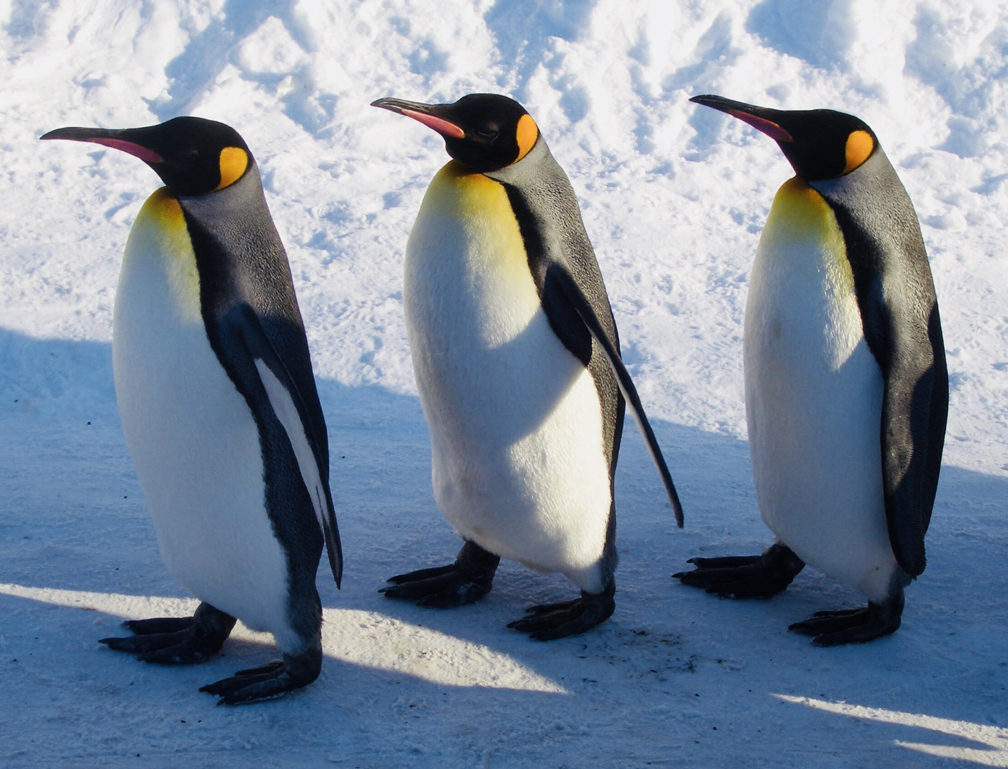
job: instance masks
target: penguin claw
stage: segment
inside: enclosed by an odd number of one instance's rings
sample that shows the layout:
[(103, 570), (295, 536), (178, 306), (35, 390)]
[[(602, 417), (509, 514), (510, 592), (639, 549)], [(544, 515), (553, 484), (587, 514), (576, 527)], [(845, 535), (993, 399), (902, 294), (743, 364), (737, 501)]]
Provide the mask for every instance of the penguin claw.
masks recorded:
[(452, 608), (476, 602), (490, 591), (500, 557), (485, 550), (472, 541), (466, 541), (454, 563), (446, 566), (423, 569), (392, 577), (388, 581), (393, 584), (378, 590), (388, 598), (414, 601), (417, 605), (436, 608)]
[(201, 687), (199, 691), (219, 697), (217, 705), (236, 705), (277, 698), (311, 683), (316, 680), (321, 670), (322, 656), (321, 646), (310, 649), (300, 656), (284, 655), (284, 659), (273, 661), (262, 667), (238, 671), (231, 677)]
[(612, 579), (601, 594), (591, 594), (582, 590), (582, 597), (571, 601), (549, 605), (538, 605), (529, 608), (525, 617), (509, 623), (508, 627), (528, 634), (532, 640), (548, 641), (584, 633), (609, 618), (615, 610), (615, 583)]
[(425, 569), (391, 578), (393, 585), (382, 588), (379, 592), (392, 599), (413, 601), (420, 606), (439, 608), (452, 608), (472, 603), (480, 599), (490, 591), (490, 585), (483, 582), (474, 580), (453, 564), (449, 566)]
[(459, 586), (453, 590), (448, 590), (423, 597), (415, 601), (418, 606), (436, 608), (452, 608), (476, 602), (490, 591), (475, 583), (469, 583)]
[[(575, 599), (571, 601), (554, 604), (535, 605), (526, 609), (526, 618), (530, 615), (534, 615), (538, 616), (555, 613), (559, 611), (567, 610), (572, 608), (583, 599)], [(517, 622), (523, 621), (519, 619)]]
[(203, 602), (191, 618), (162, 618), (128, 621), (123, 624), (136, 634), (132, 636), (103, 638), (98, 641), (111, 649), (136, 655), (139, 661), (163, 665), (178, 665), (204, 662), (220, 649), (237, 620)]
[(444, 576), (451, 574), (458, 570), (454, 563), (446, 566), (422, 569), (411, 572), (398, 575), (388, 578), (388, 582), (398, 585), (422, 581)]
[(864, 643), (892, 633), (900, 627), (904, 600), (902, 590), (882, 603), (869, 602), (866, 608), (816, 612), (812, 618), (789, 626), (789, 630), (813, 637), (812, 641), (814, 645), (826, 647), (854, 643)]
[(736, 598), (768, 597), (783, 591), (803, 568), (805, 564), (788, 547), (776, 543), (759, 556), (732, 556), (716, 558), (691, 558), (688, 562), (698, 567), (691, 571), (675, 573), (672, 577), (679, 579), (686, 585), (703, 588), (709, 593)]
[[(860, 613), (866, 611), (865, 609), (846, 609), (842, 610), (826, 610), (814, 612), (813, 619), (824, 618), (830, 618), (849, 617)], [(799, 625), (803, 623), (795, 623)]]
[(190, 638), (184, 636), (180, 643), (165, 648), (153, 649), (141, 654), (137, 657), (138, 661), (154, 664), (165, 665), (181, 665), (202, 663), (209, 659), (219, 648), (212, 645), (204, 645), (192, 642)]
[(209, 658), (218, 648), (193, 638), (187, 630), (174, 633), (162, 633), (116, 638), (103, 638), (98, 641), (115, 650), (138, 655), (137, 660), (156, 664), (168, 665), (179, 664), (190, 664), (202, 662)]
[(722, 557), (707, 558), (703, 557), (694, 557), (687, 560), (687, 562), (700, 568), (730, 568), (751, 565), (758, 562), (762, 556), (726, 556)]
[(248, 678), (278, 671), (282, 672), (284, 665), (283, 660), (276, 660), (258, 668), (247, 669), (238, 671), (234, 674), (233, 678)]
[(126, 620), (121, 624), (136, 635), (149, 635), (175, 633), (188, 630), (192, 627), (194, 621), (193, 617), (185, 617), (181, 618), (160, 618), (137, 620)]
[(277, 660), (263, 667), (239, 671), (234, 676), (200, 687), (199, 691), (219, 697), (218, 705), (230, 705), (277, 697), (305, 684), (295, 685), (286, 672), (283, 661)]

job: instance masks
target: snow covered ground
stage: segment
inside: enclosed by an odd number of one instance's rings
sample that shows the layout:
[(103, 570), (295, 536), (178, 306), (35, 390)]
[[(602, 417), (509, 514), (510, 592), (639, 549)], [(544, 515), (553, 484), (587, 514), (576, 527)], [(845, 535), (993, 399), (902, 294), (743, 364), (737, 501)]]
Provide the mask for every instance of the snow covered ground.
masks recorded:
[[(7, 766), (514, 766), (883, 767), (1008, 766), (1008, 283), (1008, 3), (996, 0), (708, 0), (476, 0), (155, 0), (0, 0), (0, 562), (0, 764)], [(109, 361), (112, 301), (126, 232), (157, 178), (137, 160), (103, 148), (39, 143), (41, 133), (65, 125), (151, 125), (181, 113), (213, 117), (238, 127), (259, 160), (270, 205), (290, 256), (330, 432), (333, 488), (347, 562), (343, 591), (320, 569), (326, 662), (319, 682), (279, 702), (221, 709), (197, 687), (272, 658), (271, 638), (239, 629), (221, 656), (202, 666), (166, 669), (143, 665), (97, 644), (122, 618), (186, 613), (194, 606), (161, 563), (118, 422)], [(573, 595), (567, 581), (505, 563), (486, 601), (448, 613), (383, 600), (376, 591), (390, 574), (450, 560), (459, 545), (430, 496), (428, 436), (415, 392), (402, 318), (402, 253), (424, 189), (447, 155), (434, 133), (366, 105), (381, 95), (442, 102), (479, 90), (509, 93), (527, 106), (574, 183), (610, 294), (626, 355), (683, 498), (687, 529), (678, 532), (639, 436), (627, 429), (617, 482), (620, 563), (616, 615), (586, 636), (541, 645), (503, 627), (529, 604)], [(773, 143), (740, 123), (687, 103), (691, 95), (708, 92), (782, 108), (833, 107), (858, 114), (875, 129), (910, 193), (922, 222), (942, 311), (952, 388), (945, 462), (928, 543), (929, 568), (909, 590), (902, 629), (868, 646), (819, 650), (785, 627), (819, 609), (858, 604), (861, 598), (808, 569), (775, 600), (747, 603), (716, 600), (669, 579), (690, 555), (756, 552), (771, 538), (758, 519), (749, 470), (741, 376), (742, 317), (752, 255), (774, 192), (791, 170)]]

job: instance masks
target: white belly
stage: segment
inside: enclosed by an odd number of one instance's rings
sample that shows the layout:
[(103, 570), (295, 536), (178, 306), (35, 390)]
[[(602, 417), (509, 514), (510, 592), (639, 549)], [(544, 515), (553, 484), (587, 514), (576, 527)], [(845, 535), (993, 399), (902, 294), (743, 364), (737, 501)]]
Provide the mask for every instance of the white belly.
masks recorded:
[(171, 574), (202, 600), (238, 618), (251, 628), (273, 631), (282, 647), (294, 642), (287, 618), (287, 565), (265, 509), (263, 461), (258, 433), (251, 410), (219, 363), (209, 343), (200, 313), (196, 264), (177, 202), (161, 190), (148, 199), (130, 233), (115, 302), (113, 338), (113, 362), (116, 391), (125, 436), (156, 532), (162, 556)]
[(820, 196), (795, 178), (783, 186), (775, 199), (753, 266), (745, 316), (744, 357), (747, 419), (756, 493), (762, 518), (779, 539), (815, 568), (863, 592), (872, 600), (884, 599), (896, 562), (889, 542), (882, 486), (880, 432), (883, 383), (881, 372), (865, 340), (851, 272), (835, 216)]
[(462, 175), (455, 164), (448, 164), (431, 184), (410, 237), (406, 253), (404, 307), (418, 389), (431, 434), (434, 496), (441, 510), (460, 535), (495, 553), (541, 570), (562, 572), (582, 588), (597, 593), (602, 587), (598, 566), (603, 549), (611, 503), (609, 471), (603, 448), (601, 407), (592, 376), (553, 334), (539, 301), (517, 225), (502, 186), (478, 174)]

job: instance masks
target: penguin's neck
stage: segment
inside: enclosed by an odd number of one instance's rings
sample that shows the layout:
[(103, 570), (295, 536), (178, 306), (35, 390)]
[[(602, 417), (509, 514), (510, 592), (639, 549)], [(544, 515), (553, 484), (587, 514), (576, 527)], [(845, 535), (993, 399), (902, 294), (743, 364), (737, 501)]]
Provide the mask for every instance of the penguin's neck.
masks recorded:
[(244, 220), (252, 216), (258, 217), (269, 216), (257, 164), (253, 161), (242, 177), (229, 186), (205, 195), (179, 197), (179, 203), (188, 216), (194, 218), (209, 229), (219, 229), (223, 226), (233, 226), (232, 222)]
[(245, 302), (261, 314), (284, 319), (300, 329), (303, 325), (298, 308), (286, 253), (268, 209), (257, 168), (253, 162), (241, 179), (224, 189), (202, 196), (178, 198), (184, 213), (200, 276), (203, 314), (211, 326), (237, 302)]

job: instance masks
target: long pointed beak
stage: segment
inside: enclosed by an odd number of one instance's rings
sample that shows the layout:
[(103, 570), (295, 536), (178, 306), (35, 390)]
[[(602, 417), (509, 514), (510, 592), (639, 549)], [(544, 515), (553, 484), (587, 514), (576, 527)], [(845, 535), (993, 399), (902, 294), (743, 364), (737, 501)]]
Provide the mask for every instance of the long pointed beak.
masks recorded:
[(690, 98), (690, 101), (718, 110), (743, 121), (778, 142), (789, 143), (793, 141), (792, 135), (777, 122), (780, 111), (748, 104), (713, 95), (701, 95)]
[(443, 112), (448, 105), (431, 105), (392, 98), (383, 98), (372, 102), (371, 106), (388, 110), (414, 119), (448, 138), (465, 139), (465, 133), (461, 127), (438, 115), (438, 112)]
[(130, 129), (118, 130), (76, 127), (67, 127), (50, 131), (39, 138), (43, 140), (64, 140), (94, 143), (122, 151), (134, 156), (148, 163), (162, 163), (163, 159), (159, 154), (148, 148), (125, 137), (131, 133)]

